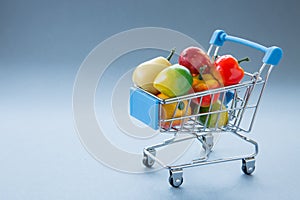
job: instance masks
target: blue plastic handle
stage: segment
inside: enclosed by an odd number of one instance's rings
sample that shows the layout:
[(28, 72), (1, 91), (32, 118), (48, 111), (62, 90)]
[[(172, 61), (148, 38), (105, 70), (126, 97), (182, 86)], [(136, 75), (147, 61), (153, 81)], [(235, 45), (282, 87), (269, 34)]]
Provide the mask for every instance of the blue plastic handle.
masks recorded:
[(257, 43), (248, 40), (233, 36), (228, 35), (222, 30), (216, 30), (213, 34), (211, 38), (210, 43), (216, 46), (223, 46), (224, 42), (227, 41), (238, 43), (247, 46), (251, 47), (260, 51), (264, 52), (265, 54), (262, 61), (267, 64), (273, 65), (277, 65), (281, 59), (282, 57), (283, 52), (281, 48), (274, 46), (270, 47), (266, 47)]

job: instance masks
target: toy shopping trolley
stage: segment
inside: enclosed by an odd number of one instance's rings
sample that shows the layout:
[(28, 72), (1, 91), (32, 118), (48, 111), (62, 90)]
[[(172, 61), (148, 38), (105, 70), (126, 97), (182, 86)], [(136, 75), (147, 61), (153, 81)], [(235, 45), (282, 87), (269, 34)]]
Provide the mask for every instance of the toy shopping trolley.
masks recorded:
[[(130, 93), (130, 115), (135, 118), (141, 121), (152, 128), (161, 132), (171, 134), (171, 138), (165, 140), (161, 143), (144, 148), (142, 161), (145, 166), (150, 168), (157, 163), (170, 171), (169, 182), (173, 187), (179, 187), (183, 182), (183, 169), (193, 167), (224, 162), (242, 160), (242, 170), (245, 174), (249, 175), (253, 173), (255, 169), (255, 158), (258, 153), (258, 144), (253, 140), (245, 136), (244, 133), (250, 133), (252, 128), (259, 104), (269, 76), (274, 66), (278, 64), (282, 56), (282, 50), (276, 46), (266, 47), (256, 43), (227, 34), (221, 30), (216, 30), (211, 37), (210, 44), (207, 54), (213, 58), (217, 58), (220, 47), (226, 42), (232, 42), (247, 46), (263, 52), (262, 65), (257, 71), (253, 72), (245, 71), (242, 81), (233, 85), (224, 86), (199, 92), (186, 94), (186, 95), (163, 99), (137, 87), (132, 87)], [(201, 143), (205, 155), (186, 163), (171, 165), (166, 165), (158, 158), (157, 153), (159, 148), (176, 143), (195, 139)], [(215, 142), (214, 137), (216, 133), (224, 135), (231, 134), (254, 147), (254, 152), (247, 155), (239, 155), (215, 159), (209, 157)], [(171, 117), (163, 117), (162, 113), (166, 107), (173, 107)], [(208, 107), (202, 108), (200, 103), (206, 101), (208, 96), (211, 102)], [(185, 137), (177, 137), (180, 135), (185, 135)], [(176, 113), (181, 111), (181, 116)]]

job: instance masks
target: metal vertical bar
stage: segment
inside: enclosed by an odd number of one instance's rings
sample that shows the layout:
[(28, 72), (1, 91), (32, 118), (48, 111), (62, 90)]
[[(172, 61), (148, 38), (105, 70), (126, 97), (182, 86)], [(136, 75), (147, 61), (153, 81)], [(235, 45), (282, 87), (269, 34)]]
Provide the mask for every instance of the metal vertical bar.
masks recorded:
[(252, 129), (252, 125), (253, 127), (254, 120), (256, 116), (257, 110), (261, 100), (262, 96), (263, 93), (266, 86), (266, 84), (268, 80), (270, 74), (274, 66), (272, 65), (270, 65), (270, 66), (267, 73), (265, 77), (265, 81), (260, 92), (259, 97), (257, 101), (256, 107), (251, 121), (250, 126), (248, 131), (251, 131)]
[[(250, 97), (252, 92), (253, 91), (260, 76), (266, 65), (266, 63), (263, 63), (259, 71), (254, 77), (256, 79), (254, 79), (252, 87), (249, 88), (249, 91), (246, 92), (248, 92), (246, 101), (245, 102), (244, 109), (243, 107), (242, 111), (239, 122), (238, 121), (238, 126), (236, 127), (239, 127), (243, 116), (245, 111)], [(256, 108), (257, 110), (257, 107)]]

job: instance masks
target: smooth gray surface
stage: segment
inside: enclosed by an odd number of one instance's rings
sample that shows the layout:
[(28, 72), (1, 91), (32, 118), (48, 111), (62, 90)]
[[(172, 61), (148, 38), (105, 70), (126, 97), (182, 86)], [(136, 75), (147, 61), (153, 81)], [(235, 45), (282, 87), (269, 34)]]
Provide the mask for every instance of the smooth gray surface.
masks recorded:
[[(0, 1), (0, 90), (1, 94), (0, 107), (0, 199), (123, 199), (298, 199), (299, 191), (299, 135), (298, 131), (299, 115), (299, 69), (297, 56), (299, 43), (298, 37), (300, 33), (296, 20), (300, 18), (298, 10), (300, 4), (296, 1), (191, 1), (184, 2), (173, 1), (108, 1), (31, 1)], [(168, 173), (164, 170), (149, 174), (134, 175), (115, 171), (100, 164), (87, 153), (81, 144), (74, 128), (72, 108), (72, 89), (77, 70), (85, 57), (96, 45), (108, 37), (121, 31), (144, 26), (156, 26), (174, 29), (190, 36), (206, 47), (211, 34), (216, 29), (221, 28), (235, 35), (245, 36), (268, 45), (279, 45), (284, 51), (284, 58), (278, 67), (273, 70), (252, 135), (260, 143), (260, 153), (257, 159), (257, 168), (253, 176), (242, 175), (239, 162), (207, 166), (184, 171), (184, 185), (176, 191), (167, 184)], [(215, 148), (215, 153), (234, 150), (232, 146), (225, 145), (221, 144)]]

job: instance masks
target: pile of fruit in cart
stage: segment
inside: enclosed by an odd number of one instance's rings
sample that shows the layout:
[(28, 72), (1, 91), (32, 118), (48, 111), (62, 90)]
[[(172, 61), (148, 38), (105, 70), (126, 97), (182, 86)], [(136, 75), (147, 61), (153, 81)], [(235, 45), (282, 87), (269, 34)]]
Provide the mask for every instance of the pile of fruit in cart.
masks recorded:
[[(136, 86), (156, 96), (161, 99), (165, 99), (172, 98), (218, 88), (238, 84), (244, 78), (244, 70), (239, 64), (243, 61), (249, 61), (248, 57), (239, 61), (231, 55), (223, 55), (210, 58), (205, 51), (198, 47), (188, 47), (181, 52), (179, 56), (178, 63), (172, 64), (170, 61), (175, 51), (174, 48), (167, 58), (160, 56), (139, 64), (135, 69), (133, 73), (132, 80)], [(160, 119), (166, 119), (177, 118), (194, 114), (223, 110), (225, 111), (214, 114), (210, 114), (206, 120), (207, 115), (200, 115), (197, 120), (208, 127), (224, 127), (228, 122), (228, 113), (225, 106), (220, 99), (220, 93), (215, 93), (214, 95), (210, 94), (206, 95), (201, 98), (193, 98), (190, 103), (186, 100), (181, 101), (179, 104), (175, 103), (163, 104)], [(171, 124), (170, 120), (161, 124), (162, 128), (168, 129), (172, 123), (172, 127), (179, 126), (186, 120), (174, 120)]]

